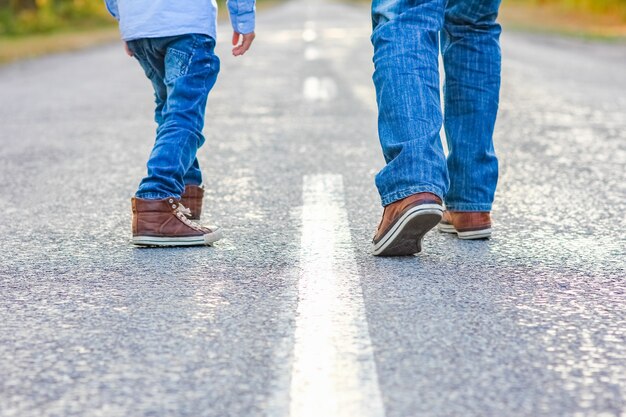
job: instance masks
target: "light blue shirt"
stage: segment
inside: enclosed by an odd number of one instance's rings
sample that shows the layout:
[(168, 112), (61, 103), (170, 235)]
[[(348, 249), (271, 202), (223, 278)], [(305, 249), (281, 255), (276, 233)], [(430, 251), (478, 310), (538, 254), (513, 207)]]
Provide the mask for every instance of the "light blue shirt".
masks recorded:
[[(164, 0), (104, 0), (110, 13), (119, 21), (121, 36), (123, 40), (128, 41), (141, 38), (150, 38), (181, 35), (194, 33), (208, 35), (216, 39), (217, 13), (217, 5), (215, 0), (184, 0), (180, 1)], [(242, 34), (253, 32), (255, 28), (255, 0), (226, 0), (232, 24), (233, 30)]]

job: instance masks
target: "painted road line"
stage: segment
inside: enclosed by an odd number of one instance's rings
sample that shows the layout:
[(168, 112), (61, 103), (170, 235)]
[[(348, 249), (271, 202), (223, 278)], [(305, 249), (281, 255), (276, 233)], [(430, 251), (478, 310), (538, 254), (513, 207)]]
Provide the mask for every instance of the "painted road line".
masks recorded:
[(384, 417), (384, 410), (366, 317), (362, 292), (350, 234), (344, 200), (343, 182), (341, 175), (314, 175), (304, 177), (303, 187), (302, 235), (301, 242), (301, 275), (298, 288), (299, 292), (290, 396), (290, 417)]
[(305, 28), (302, 33), (302, 39), (306, 42), (312, 42), (316, 40), (318, 36), (316, 31), (315, 28), (315, 22), (311, 21), (307, 21), (306, 23), (305, 21)]
[(307, 46), (304, 52), (304, 57), (306, 61), (312, 61), (316, 60), (320, 58), (320, 51), (316, 48), (312, 46)]
[(329, 101), (335, 98), (337, 95), (338, 90), (336, 82), (332, 78), (326, 77), (319, 78), (317, 77), (308, 77), (304, 80), (302, 92), (305, 99), (309, 101)]

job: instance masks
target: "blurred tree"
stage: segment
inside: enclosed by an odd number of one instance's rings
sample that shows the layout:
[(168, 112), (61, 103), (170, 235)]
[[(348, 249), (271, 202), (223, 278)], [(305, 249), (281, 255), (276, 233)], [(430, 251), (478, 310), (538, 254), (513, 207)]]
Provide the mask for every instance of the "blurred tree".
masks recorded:
[(564, 10), (595, 13), (600, 14), (611, 15), (619, 18), (626, 22), (626, 0), (504, 0), (513, 3), (544, 5), (552, 5), (560, 7)]
[(8, 4), (9, 2), (9, 7), (14, 11), (19, 11), (23, 10), (36, 9), (38, 5), (36, 0), (7, 0)]
[(87, 28), (95, 25), (112, 24), (112, 20), (108, 14), (103, 0), (0, 0), (0, 35), (18, 35), (47, 32), (67, 27), (82, 27)]

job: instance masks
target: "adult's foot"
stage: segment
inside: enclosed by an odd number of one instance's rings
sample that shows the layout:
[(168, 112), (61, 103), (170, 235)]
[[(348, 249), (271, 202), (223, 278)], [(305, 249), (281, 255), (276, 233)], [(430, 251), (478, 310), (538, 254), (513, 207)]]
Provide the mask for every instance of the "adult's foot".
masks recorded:
[(489, 212), (459, 212), (446, 210), (441, 221), (438, 226), (439, 231), (446, 233), (456, 233), (459, 238), (468, 240), (479, 239), (486, 239), (491, 237), (491, 220)]
[(418, 193), (395, 202), (385, 207), (382, 219), (373, 240), (373, 254), (377, 256), (401, 256), (412, 255), (421, 251), (421, 245), (423, 237), (426, 233), (438, 224), (442, 217), (443, 208), (441, 199), (432, 193)]

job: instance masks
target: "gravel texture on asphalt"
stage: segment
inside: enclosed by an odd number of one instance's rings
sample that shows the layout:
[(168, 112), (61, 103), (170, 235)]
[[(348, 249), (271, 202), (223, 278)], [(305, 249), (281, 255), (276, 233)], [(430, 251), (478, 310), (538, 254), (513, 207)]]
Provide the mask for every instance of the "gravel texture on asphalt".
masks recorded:
[(0, 68), (0, 191), (4, 202), (0, 222), (0, 416), (282, 416), (288, 411), (299, 283), (303, 176), (321, 174), (341, 175), (354, 259), (332, 262), (356, 262), (385, 416), (626, 416), (626, 218), (626, 47), (620, 46), (505, 32), (501, 110), (495, 138), (501, 169), (492, 240), (469, 242), (433, 231), (425, 237), (423, 254), (406, 259), (381, 259), (370, 256), (370, 241), (382, 211), (372, 178), (384, 163), (377, 140), (368, 9), (360, 6), (296, 0), (259, 13), (257, 39), (245, 58), (230, 57), (228, 26), (221, 27), (222, 72), (207, 105), (206, 143), (199, 153), (207, 190), (204, 221), (220, 224), (226, 237), (213, 248), (143, 249), (130, 246), (130, 198), (144, 172), (154, 135), (152, 89), (135, 61), (125, 56), (119, 44), (21, 62)]

